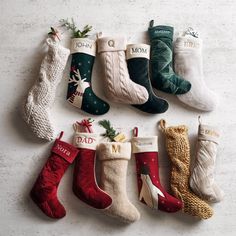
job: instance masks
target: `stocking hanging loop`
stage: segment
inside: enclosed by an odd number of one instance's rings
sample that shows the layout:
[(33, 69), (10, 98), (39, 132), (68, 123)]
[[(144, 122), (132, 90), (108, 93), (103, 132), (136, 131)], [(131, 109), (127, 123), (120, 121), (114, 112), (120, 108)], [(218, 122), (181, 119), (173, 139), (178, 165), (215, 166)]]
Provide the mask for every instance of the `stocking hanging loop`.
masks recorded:
[(134, 127), (133, 132), (134, 137), (138, 137), (138, 127)]
[(150, 29), (152, 26), (153, 28), (154, 22), (154, 20), (151, 20), (149, 24)]
[(159, 122), (159, 125), (163, 132), (166, 128), (166, 121), (163, 119), (162, 118)]

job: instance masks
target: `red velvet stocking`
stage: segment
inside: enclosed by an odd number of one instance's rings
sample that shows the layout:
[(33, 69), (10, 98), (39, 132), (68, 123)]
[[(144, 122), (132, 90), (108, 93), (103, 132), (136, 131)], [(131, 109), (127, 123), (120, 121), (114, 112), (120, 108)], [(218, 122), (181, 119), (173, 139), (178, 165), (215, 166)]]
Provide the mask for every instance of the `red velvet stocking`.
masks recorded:
[(135, 154), (136, 162), (136, 166), (138, 182), (139, 200), (143, 203), (154, 209), (158, 209), (167, 212), (175, 212), (182, 209), (183, 205), (182, 201), (168, 194), (162, 186), (160, 182), (159, 175), (158, 154), (157, 135), (152, 137), (134, 137), (132, 140), (133, 153)]
[(94, 170), (95, 172), (95, 159), (97, 142), (98, 136), (93, 133), (86, 133), (76, 132), (74, 136), (74, 142), (75, 146), (79, 148), (79, 154), (76, 159), (74, 171), (73, 190), (76, 196), (81, 200), (91, 206), (97, 209), (104, 209), (110, 206), (112, 202), (111, 197), (101, 189), (98, 186), (96, 180)]
[(48, 216), (52, 218), (60, 218), (65, 217), (66, 213), (65, 209), (58, 199), (57, 196), (57, 190), (61, 179), (68, 167), (73, 161), (78, 154), (78, 150), (73, 146), (67, 143), (60, 140), (62, 136), (63, 132), (62, 132), (59, 138), (55, 142), (52, 148), (51, 154), (43, 168), (40, 173), (31, 191), (31, 197), (40, 209)]

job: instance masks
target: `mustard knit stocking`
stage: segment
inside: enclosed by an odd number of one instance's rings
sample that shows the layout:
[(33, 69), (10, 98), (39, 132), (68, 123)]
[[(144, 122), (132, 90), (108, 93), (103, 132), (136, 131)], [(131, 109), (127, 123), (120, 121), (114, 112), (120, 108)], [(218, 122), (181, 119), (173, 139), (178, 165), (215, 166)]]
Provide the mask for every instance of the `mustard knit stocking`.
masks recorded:
[(189, 187), (190, 168), (190, 149), (188, 137), (188, 128), (183, 125), (172, 127), (165, 128), (165, 120), (160, 120), (160, 126), (166, 138), (166, 145), (167, 153), (172, 163), (171, 178), (171, 188), (175, 196), (183, 201), (184, 205), (183, 210), (184, 212), (193, 216), (197, 216), (202, 219), (206, 219), (210, 218), (213, 214), (213, 209), (205, 202), (199, 198), (191, 191)]

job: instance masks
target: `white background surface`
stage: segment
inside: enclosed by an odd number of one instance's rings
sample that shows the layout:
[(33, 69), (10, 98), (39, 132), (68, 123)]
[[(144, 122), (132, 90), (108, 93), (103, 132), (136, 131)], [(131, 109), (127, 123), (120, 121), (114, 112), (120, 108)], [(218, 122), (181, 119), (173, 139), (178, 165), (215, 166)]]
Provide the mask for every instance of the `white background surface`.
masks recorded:
[[(128, 1), (94, 0), (90, 1), (68, 0), (53, 0), (49, 1), (25, 0), (16, 1), (9, 0), (0, 2), (0, 72), (1, 79), (0, 94), (1, 98), (0, 115), (1, 120), (0, 159), (0, 236), (30, 236), (109, 235), (235, 235), (236, 229), (236, 187), (235, 170), (236, 166), (235, 149), (236, 112), (235, 99), (236, 80), (235, 76), (236, 66), (236, 13), (236, 2), (232, 0), (188, 0), (168, 1), (164, 0), (152, 1)], [(147, 42), (146, 32), (149, 20), (154, 19), (157, 24), (167, 24), (175, 27), (175, 33), (181, 32), (191, 25), (199, 31), (204, 41), (204, 71), (208, 86), (220, 96), (220, 107), (212, 113), (202, 113), (184, 106), (173, 96), (156, 92), (170, 102), (170, 109), (163, 115), (146, 115), (127, 105), (112, 104), (109, 113), (96, 119), (110, 119), (116, 128), (121, 128), (130, 136), (130, 131), (136, 124), (140, 129), (140, 135), (159, 135), (160, 161), (160, 173), (163, 184), (168, 188), (170, 164), (164, 148), (164, 142), (162, 134), (157, 130), (157, 121), (164, 117), (170, 125), (184, 124), (189, 125), (192, 153), (194, 153), (198, 123), (197, 116), (201, 113), (203, 120), (207, 123), (219, 126), (222, 131), (222, 137), (217, 158), (217, 169), (216, 180), (226, 193), (225, 201), (214, 205), (215, 214), (210, 220), (201, 221), (182, 213), (169, 214), (158, 211), (154, 212), (144, 205), (138, 202), (134, 160), (129, 163), (127, 183), (128, 196), (141, 213), (140, 221), (130, 225), (124, 225), (83, 204), (72, 192), (72, 167), (70, 167), (62, 180), (59, 190), (59, 197), (67, 211), (67, 216), (59, 221), (53, 221), (44, 216), (30, 199), (28, 194), (38, 174), (49, 154), (52, 143), (42, 142), (34, 137), (19, 115), (21, 101), (33, 83), (38, 74), (40, 63), (43, 57), (43, 40), (50, 26), (55, 24), (60, 18), (73, 17), (80, 27), (89, 24), (94, 25), (94, 33), (101, 30), (107, 35), (126, 34), (130, 43), (136, 43)], [(73, 133), (71, 124), (75, 121), (82, 119), (86, 114), (72, 107), (65, 102), (68, 74), (68, 69), (58, 88), (55, 104), (52, 111), (56, 119), (55, 124), (58, 131), (64, 130), (66, 134), (63, 140), (70, 141)], [(98, 59), (96, 60), (93, 81), (94, 90), (100, 97), (104, 98), (101, 84), (102, 76)], [(102, 128), (96, 127), (97, 131), (102, 132)]]

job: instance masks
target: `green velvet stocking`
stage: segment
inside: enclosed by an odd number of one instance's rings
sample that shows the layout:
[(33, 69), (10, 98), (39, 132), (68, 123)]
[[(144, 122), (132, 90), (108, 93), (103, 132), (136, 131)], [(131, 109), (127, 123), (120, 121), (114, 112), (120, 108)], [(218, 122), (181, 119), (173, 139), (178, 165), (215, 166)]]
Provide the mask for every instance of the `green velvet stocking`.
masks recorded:
[(168, 102), (165, 100), (156, 96), (153, 92), (150, 81), (149, 76), (149, 71), (148, 67), (149, 67), (150, 46), (145, 44), (132, 44), (127, 46), (127, 64), (130, 77), (132, 81), (143, 86), (147, 89), (149, 96), (148, 101), (143, 104), (139, 105), (132, 105), (135, 107), (141, 110), (141, 111), (154, 114), (163, 113), (168, 109)]
[(151, 80), (153, 87), (164, 92), (172, 94), (184, 94), (188, 92), (191, 88), (191, 84), (179, 76), (175, 74), (172, 68), (173, 50), (173, 31), (174, 31), (173, 27), (167, 26), (153, 26), (154, 22), (152, 19), (148, 31), (151, 43), (150, 67), (151, 71)]

